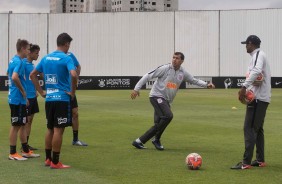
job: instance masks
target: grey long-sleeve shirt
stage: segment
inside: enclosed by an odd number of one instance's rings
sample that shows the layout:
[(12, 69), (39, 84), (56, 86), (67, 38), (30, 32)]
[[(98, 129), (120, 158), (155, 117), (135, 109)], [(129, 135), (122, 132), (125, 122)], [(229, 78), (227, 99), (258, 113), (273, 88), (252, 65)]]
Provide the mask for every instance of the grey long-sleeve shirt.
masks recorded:
[(185, 71), (183, 67), (180, 67), (176, 72), (171, 64), (167, 64), (161, 66), (154, 70), (144, 75), (139, 81), (136, 85), (134, 89), (135, 91), (139, 91), (143, 85), (144, 85), (150, 80), (155, 78), (157, 79), (153, 85), (153, 86), (150, 92), (150, 97), (161, 97), (168, 101), (171, 104), (173, 100), (179, 88), (179, 87), (183, 81), (187, 82), (203, 87), (207, 87), (207, 82), (197, 79), (186, 71)]
[[(270, 103), (271, 99), (271, 74), (270, 67), (267, 60), (266, 55), (263, 51), (259, 48), (250, 53), (251, 57), (252, 57), (250, 62), (248, 68), (249, 77), (247, 78), (243, 84), (247, 89), (250, 89), (255, 93), (256, 99), (266, 102)], [(261, 73), (262, 73), (264, 77), (262, 84), (258, 86), (254, 86), (253, 83), (259, 75)], [(256, 56), (258, 51), (259, 51), (259, 53), (256, 64), (255, 65)]]

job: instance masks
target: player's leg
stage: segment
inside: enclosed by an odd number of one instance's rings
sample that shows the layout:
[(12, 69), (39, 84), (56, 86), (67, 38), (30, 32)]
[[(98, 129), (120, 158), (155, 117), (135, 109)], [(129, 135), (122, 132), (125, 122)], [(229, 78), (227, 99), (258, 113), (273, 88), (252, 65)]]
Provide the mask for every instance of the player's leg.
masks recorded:
[(157, 135), (153, 141), (153, 143), (158, 150), (162, 150), (164, 149), (160, 142), (160, 138), (163, 132), (172, 119), (174, 117), (173, 116), (168, 103), (163, 99), (161, 98), (151, 97), (150, 100), (151, 103), (154, 108), (155, 111), (154, 116), (154, 126), (153, 126), (148, 130), (139, 138), (134, 141), (133, 141), (132, 145), (139, 149), (146, 148), (142, 145), (144, 144), (153, 137)]
[(39, 108), (38, 104), (37, 97), (34, 98), (28, 99), (29, 101), (29, 106), (26, 108), (28, 109), (27, 116), (27, 121), (26, 128), (27, 140), (28, 146), (30, 150), (37, 150), (37, 148), (35, 148), (31, 146), (30, 147), (29, 140), (31, 132), (31, 128), (32, 126), (33, 120), (35, 113), (38, 113), (39, 112)]
[(256, 142), (256, 134), (253, 127), (254, 123), (254, 119), (256, 111), (256, 107), (257, 105), (255, 101), (251, 104), (248, 104), (247, 106), (245, 119), (244, 126), (244, 134), (245, 146), (245, 150), (243, 158), (243, 164), (251, 165), (250, 164), (253, 156), (254, 147)]
[(155, 109), (154, 114), (154, 125), (141, 136), (134, 141), (133, 140), (132, 145), (139, 149), (143, 149), (147, 148), (142, 144), (144, 144), (150, 139), (154, 136), (157, 130), (156, 126), (157, 127), (158, 126), (160, 119)]
[(258, 101), (257, 104), (255, 117), (254, 122), (254, 129), (257, 135), (256, 140), (256, 160), (252, 162), (251, 166), (258, 166), (262, 167), (266, 165), (265, 163), (264, 150), (264, 128), (263, 130), (264, 121), (267, 109), (269, 103)]
[(54, 122), (54, 130), (52, 141), (52, 161), (50, 167), (50, 168), (55, 169), (60, 169), (69, 168), (70, 166), (62, 164), (60, 161), (60, 154), (63, 137), (64, 129), (68, 126), (72, 126), (72, 115), (71, 111), (70, 102), (65, 102), (59, 101), (61, 102), (54, 102)]
[[(27, 142), (27, 125), (26, 127), (27, 121), (25, 120), (24, 124), (25, 125), (21, 127), (20, 130), (19, 134), (22, 145), (22, 156), (28, 158), (33, 158), (40, 157), (40, 155), (39, 154), (35, 154), (34, 152), (30, 150)], [(27, 115), (26, 107), (24, 104), (23, 108), (24, 114), (25, 119), (26, 119)]]
[(14, 124), (14, 126), (12, 125), (10, 129), (9, 135), (10, 147), (10, 155), (12, 155), (16, 153), (17, 135), (17, 134), (20, 128), (20, 126), (16, 126)]
[(54, 132), (54, 128), (55, 116), (54, 111), (56, 110), (55, 107), (54, 102), (46, 102), (45, 105), (45, 111), (47, 123), (47, 130), (45, 136), (45, 166), (50, 166), (52, 161), (52, 141)]
[(155, 108), (158, 115), (158, 117), (160, 117), (158, 129), (156, 133), (155, 138), (156, 140), (160, 140), (161, 137), (164, 131), (173, 118), (173, 114), (170, 107), (169, 103), (166, 101), (162, 101), (164, 102), (158, 103), (159, 104), (154, 103), (156, 107)]
[(52, 149), (53, 153), (52, 162), (54, 164), (58, 164), (59, 160), (59, 159), (61, 148), (63, 138), (64, 128), (58, 128), (54, 127), (54, 132), (52, 142)]
[(71, 99), (72, 115), (72, 122), (73, 136), (73, 140), (72, 144), (78, 146), (88, 146), (87, 144), (79, 140), (78, 136), (79, 128), (79, 120), (78, 105), (76, 95), (72, 101)]
[(24, 114), (25, 116), (24, 110), (25, 112), (24, 106), (20, 105), (16, 105), (10, 104), (11, 114), (11, 126), (9, 134), (10, 149), (10, 153), (8, 158), (11, 160), (27, 160), (27, 159), (18, 154), (16, 150), (17, 139), (18, 133), (21, 127), (22, 126), (23, 126), (26, 120)]
[(253, 156), (253, 152), (256, 140), (255, 136), (256, 138), (255, 132), (253, 126), (254, 119), (256, 106), (256, 101), (255, 101), (250, 104), (247, 104), (247, 105), (244, 124), (244, 133), (245, 147), (245, 151), (243, 157), (243, 161), (239, 162), (238, 164), (231, 167), (231, 169), (247, 169), (251, 168), (251, 160)]
[(45, 157), (46, 155), (45, 160), (45, 166), (49, 166), (51, 165), (52, 157), (52, 141), (54, 132), (53, 128), (47, 128), (47, 130), (45, 136)]
[(158, 123), (157, 130), (154, 138), (152, 141), (152, 142), (156, 148), (156, 149), (160, 150), (164, 150), (164, 148), (161, 143), (160, 140), (163, 133), (166, 128), (173, 118), (173, 114), (170, 108), (170, 106), (168, 102), (163, 99), (151, 99), (151, 102), (155, 110), (156, 115), (154, 115), (160, 119)]

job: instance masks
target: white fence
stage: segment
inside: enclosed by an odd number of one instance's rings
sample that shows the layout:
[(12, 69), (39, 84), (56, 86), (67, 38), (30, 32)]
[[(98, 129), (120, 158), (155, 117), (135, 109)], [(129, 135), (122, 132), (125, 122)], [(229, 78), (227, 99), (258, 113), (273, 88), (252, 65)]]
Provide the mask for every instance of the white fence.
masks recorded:
[(74, 39), (71, 46), (71, 51), (75, 53), (82, 66), (82, 76), (140, 76), (160, 65), (170, 62), (174, 51), (182, 51), (186, 57), (183, 66), (195, 76), (244, 76), (246, 67), (250, 58), (245, 49), (245, 45), (240, 44), (249, 34), (256, 34), (261, 38), (262, 42), (261, 48), (266, 52), (271, 66), (273, 78), (282, 76), (281, 48), (282, 38), (282, 9), (264, 9), (259, 10), (203, 11), (154, 12), (136, 12), (102, 13), (52, 14), (0, 14), (1, 25), (0, 30), (0, 75), (6, 75), (8, 62), (15, 54), (16, 50), (15, 45), (18, 38), (27, 39), (32, 43), (39, 44), (41, 48), (40, 56), (42, 56), (56, 49), (56, 36), (63, 32), (69, 33)]

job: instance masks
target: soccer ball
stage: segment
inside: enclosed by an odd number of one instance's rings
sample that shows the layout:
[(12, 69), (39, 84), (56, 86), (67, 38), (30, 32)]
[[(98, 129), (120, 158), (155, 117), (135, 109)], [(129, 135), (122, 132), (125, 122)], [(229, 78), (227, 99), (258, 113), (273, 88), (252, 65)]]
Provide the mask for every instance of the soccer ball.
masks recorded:
[(186, 157), (185, 162), (189, 169), (193, 170), (197, 170), (201, 167), (202, 163), (202, 157), (197, 153), (191, 153)]
[(246, 92), (245, 99), (245, 103), (248, 104), (252, 102), (255, 98), (255, 95), (253, 91), (251, 90), (247, 90)]

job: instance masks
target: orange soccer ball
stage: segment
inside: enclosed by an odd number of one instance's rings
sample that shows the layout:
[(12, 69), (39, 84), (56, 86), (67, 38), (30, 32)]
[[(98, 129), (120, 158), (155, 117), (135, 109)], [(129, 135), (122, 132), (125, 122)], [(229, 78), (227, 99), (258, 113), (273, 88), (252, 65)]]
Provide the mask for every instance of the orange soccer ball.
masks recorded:
[(245, 101), (247, 104), (252, 102), (255, 98), (255, 95), (253, 91), (251, 90), (247, 90), (245, 96)]
[(197, 153), (191, 153), (186, 157), (185, 162), (186, 164), (190, 170), (197, 170), (201, 167), (202, 163), (202, 157)]

